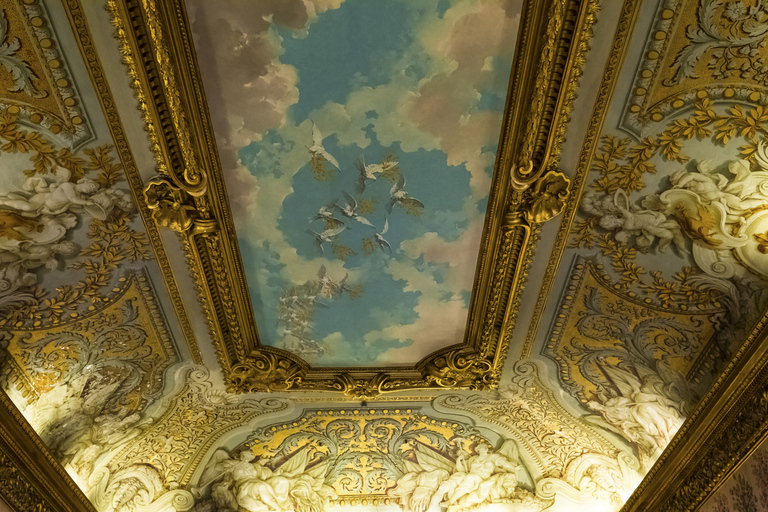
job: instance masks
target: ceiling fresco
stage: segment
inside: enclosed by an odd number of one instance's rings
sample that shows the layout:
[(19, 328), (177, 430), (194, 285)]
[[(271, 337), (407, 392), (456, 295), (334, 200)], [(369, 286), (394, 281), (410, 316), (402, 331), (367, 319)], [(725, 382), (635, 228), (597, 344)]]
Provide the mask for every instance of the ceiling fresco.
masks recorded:
[[(762, 59), (768, 39), (768, 6), (760, 0), (645, 0), (641, 2), (320, 0), (261, 2), (27, 0), (0, 7), (0, 456), (0, 496), (14, 511), (55, 509), (29, 489), (19, 451), (33, 445), (46, 454), (90, 512), (460, 512), (611, 512), (643, 510), (638, 494), (670, 461), (698, 419), (716, 394), (743, 384), (751, 393), (738, 427), (716, 434), (738, 440), (742, 456), (768, 431), (768, 391), (752, 386), (752, 374), (768, 373), (768, 346), (762, 364), (743, 358), (761, 342), (768, 304), (768, 83)], [(720, 511), (730, 504), (761, 503), (760, 472), (748, 477), (742, 471), (704, 509)], [(705, 491), (659, 505), (658, 510), (694, 509), (727, 471), (719, 444), (713, 465), (694, 469), (710, 478)], [(7, 437), (9, 421), (33, 440)]]
[(520, 12), (520, 1), (502, 2), (338, 2), (261, 4), (189, 2), (191, 25), (223, 165), (260, 341), (264, 344), (287, 349), (315, 366), (374, 366), (414, 363), (440, 348), (463, 341), (475, 267), (503, 113)]

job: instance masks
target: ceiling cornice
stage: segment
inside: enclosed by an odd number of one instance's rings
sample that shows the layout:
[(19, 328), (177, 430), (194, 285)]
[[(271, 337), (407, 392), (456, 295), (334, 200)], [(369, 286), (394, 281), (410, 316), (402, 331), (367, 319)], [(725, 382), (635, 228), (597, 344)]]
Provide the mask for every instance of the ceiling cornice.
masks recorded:
[(62, 512), (95, 512), (95, 508), (51, 454), (42, 441), (11, 401), (5, 392), (0, 389), (0, 496), (14, 509), (19, 511)]
[(687, 512), (695, 510), (732, 475), (768, 435), (768, 316), (763, 316), (750, 336), (730, 362), (649, 472), (641, 484), (622, 509), (622, 512), (637, 512), (651, 510), (661, 512)]

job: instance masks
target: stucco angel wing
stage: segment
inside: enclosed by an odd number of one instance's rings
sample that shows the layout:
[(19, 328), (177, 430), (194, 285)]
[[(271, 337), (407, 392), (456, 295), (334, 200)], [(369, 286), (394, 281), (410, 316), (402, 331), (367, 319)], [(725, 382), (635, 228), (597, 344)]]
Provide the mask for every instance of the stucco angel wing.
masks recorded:
[(450, 459), (444, 455), (420, 443), (417, 443), (414, 450), (415, 452), (418, 464), (426, 471), (433, 471), (439, 469), (443, 469), (449, 472), (453, 471), (455, 467), (455, 463)]
[(230, 470), (233, 465), (237, 462), (231, 459), (229, 454), (224, 449), (217, 449), (213, 454), (202, 474), (199, 482), (198, 487), (202, 488), (208, 485)]
[(511, 439), (507, 439), (502, 445), (497, 452), (503, 455), (513, 462), (518, 463), (520, 457), (519, 450), (516, 442)]

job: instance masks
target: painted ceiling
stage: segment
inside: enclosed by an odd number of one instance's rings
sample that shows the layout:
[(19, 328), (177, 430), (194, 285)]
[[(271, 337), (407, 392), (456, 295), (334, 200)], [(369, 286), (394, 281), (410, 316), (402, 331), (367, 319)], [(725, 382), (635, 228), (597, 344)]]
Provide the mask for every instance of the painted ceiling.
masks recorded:
[(315, 366), (376, 366), (414, 363), (438, 349), (463, 341), (475, 268), (517, 34), (521, 1), (503, 2), (291, 2), (263, 4), (188, 2), (191, 27), (227, 185), (251, 300), (261, 343), (289, 350)]
[[(525, 2), (521, 0), (206, 2), (29, 0), (0, 7), (0, 388), (91, 504), (82, 510), (232, 512), (367, 510), (392, 511), (620, 511), (646, 475), (655, 475), (687, 429), (744, 351), (755, 344), (768, 307), (768, 81), (763, 57), (768, 39), (768, 5), (761, 1), (682, 0)], [(6, 453), (14, 444), (0, 435), (0, 495), (15, 511), (50, 507), (19, 491)], [(748, 479), (737, 475), (731, 499), (746, 500)], [(717, 511), (723, 495), (706, 505)]]

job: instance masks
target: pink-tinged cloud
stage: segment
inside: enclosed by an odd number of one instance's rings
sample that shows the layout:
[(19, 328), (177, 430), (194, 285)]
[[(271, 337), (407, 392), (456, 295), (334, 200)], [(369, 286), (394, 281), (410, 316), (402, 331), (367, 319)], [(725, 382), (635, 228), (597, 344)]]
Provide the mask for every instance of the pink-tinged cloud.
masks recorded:
[(237, 165), (235, 150), (254, 140), (259, 140), (266, 131), (284, 126), (288, 108), (298, 101), (297, 73), (294, 67), (280, 63), (282, 50), (280, 38), (272, 28), (272, 23), (300, 34), (322, 12), (340, 6), (341, 0), (265, 0), (249, 2), (212, 2), (208, 0), (188, 0), (187, 5), (190, 13), (198, 60), (224, 169), (228, 172)]
[(501, 119), (501, 112), (477, 110), (483, 93), (487, 88), (505, 94), (508, 75), (494, 68), (497, 61), (509, 63), (512, 59), (519, 20), (519, 2), (482, 2), (475, 4), (458, 6), (448, 10), (441, 22), (425, 29), (422, 40), (425, 50), (435, 57), (447, 60), (440, 71), (421, 83), (417, 94), (407, 105), (409, 119), (422, 130), (440, 139), (440, 149), (448, 155), (448, 165), (464, 164), (472, 175), (471, 185), (475, 194), (484, 195), (490, 186), (490, 180), (485, 172), (490, 160), (482, 153), (482, 148), (497, 142)]
[(420, 256), (424, 257), (425, 262), (438, 264), (447, 263), (450, 267), (444, 279), (446, 287), (451, 290), (471, 290), (474, 280), (475, 266), (482, 234), (483, 218), (479, 217), (471, 221), (467, 228), (457, 240), (449, 242), (434, 232), (428, 232), (417, 238), (402, 242), (400, 247), (410, 259), (417, 260)]

